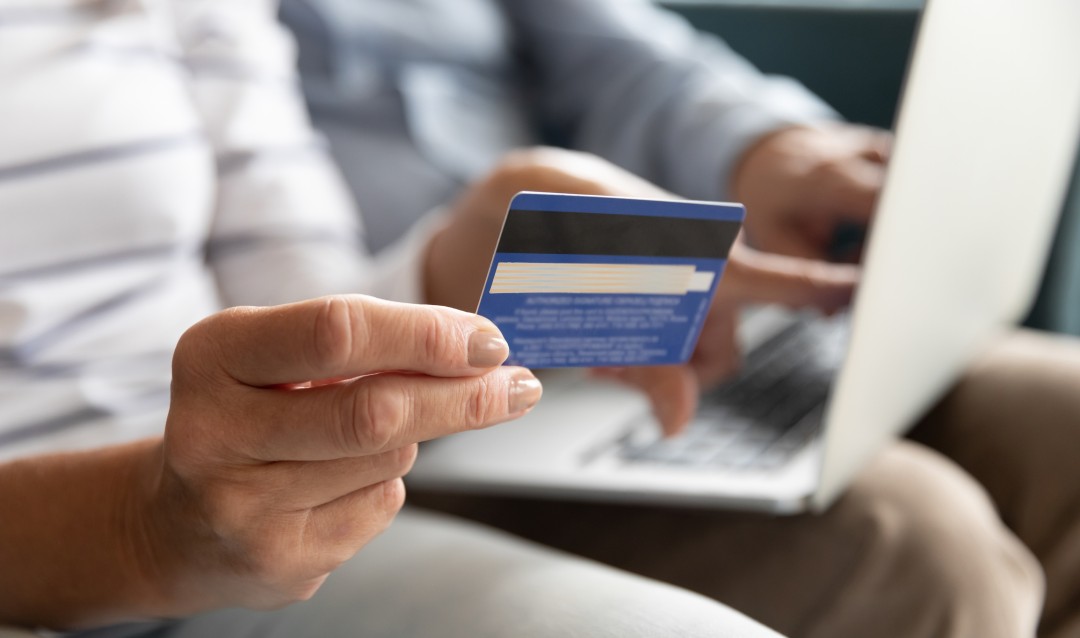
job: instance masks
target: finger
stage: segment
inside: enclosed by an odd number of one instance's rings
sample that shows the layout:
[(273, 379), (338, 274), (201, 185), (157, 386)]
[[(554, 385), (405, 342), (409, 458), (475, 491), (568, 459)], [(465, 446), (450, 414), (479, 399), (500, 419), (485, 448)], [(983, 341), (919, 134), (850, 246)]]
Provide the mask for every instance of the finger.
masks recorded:
[(660, 424), (665, 436), (674, 436), (684, 430), (696, 412), (699, 398), (699, 386), (694, 373), (688, 366), (652, 366), (623, 368), (613, 373), (613, 377), (645, 392), (652, 404), (653, 412)]
[(357, 552), (388, 528), (405, 503), (405, 488), (401, 479), (392, 479), (350, 493), (311, 511), (304, 533), (305, 546), (311, 548), (310, 568), (316, 572), (330, 572), (351, 558)]
[(526, 368), (502, 367), (476, 377), (446, 378), (392, 373), (373, 375), (334, 385), (301, 390), (250, 389), (240, 397), (236, 408), (258, 425), (256, 431), (238, 442), (247, 456), (258, 461), (299, 460), (321, 460), (377, 454), (446, 435), (490, 426), (522, 415), (534, 406), (542, 394), (542, 385)]
[(881, 164), (887, 163), (891, 156), (893, 147), (894, 137), (892, 133), (886, 130), (874, 128), (868, 128), (865, 132), (864, 146), (860, 156), (869, 161)]
[(718, 298), (721, 302), (748, 303), (772, 303), (794, 308), (816, 308), (830, 314), (849, 304), (859, 279), (859, 267), (851, 265), (830, 263), (759, 252), (737, 244), (726, 267), (718, 289)]
[(510, 352), (497, 327), (480, 316), (442, 307), (395, 303), (359, 295), (348, 295), (323, 298), (268, 308), (236, 308), (214, 315), (189, 330), (178, 347), (177, 357), (192, 354), (186, 361), (209, 359), (227, 376), (246, 385), (265, 386), (352, 377), (388, 370), (406, 370), (441, 376), (474, 375), (501, 364)]
[(738, 319), (737, 306), (725, 303), (721, 300), (714, 304), (700, 335), (698, 344), (690, 363), (696, 374), (701, 387), (708, 388), (733, 375), (738, 371), (742, 363), (741, 349), (737, 337)]
[(883, 163), (863, 161), (852, 161), (848, 170), (840, 203), (841, 209), (857, 221), (867, 222), (871, 219), (884, 184), (886, 173)]
[(299, 511), (317, 507), (369, 486), (404, 476), (411, 470), (416, 458), (418, 446), (414, 444), (378, 454), (313, 462), (289, 461), (270, 463), (261, 468), (260, 490), (271, 499), (271, 507), (285, 511)]

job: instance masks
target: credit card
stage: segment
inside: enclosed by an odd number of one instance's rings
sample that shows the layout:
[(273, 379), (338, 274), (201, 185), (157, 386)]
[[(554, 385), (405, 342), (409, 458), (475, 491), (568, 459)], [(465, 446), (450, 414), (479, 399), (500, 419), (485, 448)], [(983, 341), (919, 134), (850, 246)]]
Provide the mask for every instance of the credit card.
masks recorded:
[(738, 204), (689, 201), (677, 201), (523, 192), (512, 199), (477, 311), (499, 326), (512, 351), (506, 364), (537, 368), (663, 365), (685, 363), (692, 354), (732, 246), (744, 220), (745, 208)]

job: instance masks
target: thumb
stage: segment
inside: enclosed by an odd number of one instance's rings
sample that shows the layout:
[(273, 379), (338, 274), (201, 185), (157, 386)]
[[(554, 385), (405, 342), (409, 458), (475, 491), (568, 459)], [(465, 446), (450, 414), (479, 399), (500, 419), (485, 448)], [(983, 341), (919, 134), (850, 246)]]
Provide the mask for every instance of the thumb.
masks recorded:
[(820, 261), (760, 252), (737, 243), (732, 252), (718, 289), (718, 298), (738, 304), (751, 303), (766, 303), (783, 305), (794, 309), (815, 308), (831, 314), (849, 304), (859, 279), (860, 271), (856, 265), (836, 264)]

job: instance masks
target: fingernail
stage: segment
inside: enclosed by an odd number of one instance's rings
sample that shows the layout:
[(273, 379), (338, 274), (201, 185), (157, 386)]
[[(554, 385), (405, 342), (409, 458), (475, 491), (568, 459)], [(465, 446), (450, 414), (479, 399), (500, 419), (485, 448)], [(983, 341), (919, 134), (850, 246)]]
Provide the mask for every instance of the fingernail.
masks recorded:
[(540, 381), (527, 370), (522, 370), (513, 376), (509, 390), (509, 413), (514, 414), (526, 411), (534, 406), (540, 400), (543, 390)]
[(481, 330), (472, 333), (469, 339), (468, 350), (468, 361), (471, 367), (482, 368), (494, 367), (503, 363), (509, 355), (509, 348), (507, 342), (497, 333)]

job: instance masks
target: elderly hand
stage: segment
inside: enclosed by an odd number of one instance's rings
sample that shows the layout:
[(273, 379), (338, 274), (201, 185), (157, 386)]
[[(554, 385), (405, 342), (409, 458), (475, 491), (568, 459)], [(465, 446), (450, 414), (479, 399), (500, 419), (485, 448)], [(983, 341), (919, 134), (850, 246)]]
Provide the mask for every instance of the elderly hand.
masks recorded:
[(844, 248), (844, 254), (833, 254), (834, 233), (843, 223), (865, 228), (869, 223), (882, 183), (893, 137), (887, 131), (845, 124), (831, 124), (816, 128), (790, 128), (768, 135), (746, 152), (732, 181), (731, 191), (734, 198), (747, 206), (746, 235), (749, 244), (760, 250), (810, 259), (832, 259), (855, 261), (859, 258), (858, 246)]
[(269, 308), (235, 308), (199, 322), (183, 336), (175, 352), (173, 399), (159, 456), (142, 532), (133, 536), (146, 542), (142, 571), (165, 585), (161, 592), (169, 616), (222, 606), (269, 608), (310, 597), (330, 573), (388, 526), (404, 501), (401, 477), (411, 468), (419, 441), (498, 423), (524, 414), (540, 399), (541, 385), (525, 368), (499, 367), (509, 352), (498, 330), (484, 318), (445, 308), (397, 304), (360, 296), (340, 296)]

